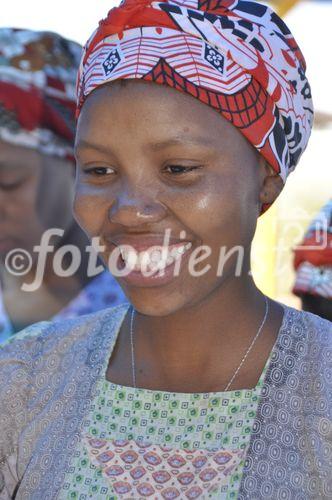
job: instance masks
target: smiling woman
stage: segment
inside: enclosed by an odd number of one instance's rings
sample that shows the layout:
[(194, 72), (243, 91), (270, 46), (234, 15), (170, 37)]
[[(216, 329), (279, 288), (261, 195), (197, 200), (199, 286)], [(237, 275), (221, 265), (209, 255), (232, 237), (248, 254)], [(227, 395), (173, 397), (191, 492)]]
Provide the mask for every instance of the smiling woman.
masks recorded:
[[(250, 271), (250, 248), (258, 217), (274, 202), (308, 142), (312, 121), (312, 105), (303, 56), (287, 27), (269, 8), (249, 1), (204, 2), (188, 0), (161, 3), (129, 0), (109, 13), (86, 45), (79, 74), (78, 125), (76, 139), (77, 172), (74, 209), (77, 220), (90, 238), (100, 238), (103, 260), (110, 264), (131, 304), (68, 322), (34, 326), (4, 348), (0, 358), (3, 424), (0, 434), (0, 451), (3, 458), (3, 498), (9, 498), (15, 490), (18, 498), (172, 498), (307, 499), (328, 498), (332, 495), (331, 464), (332, 407), (330, 381), (331, 324), (308, 313), (299, 312), (268, 299), (256, 287)], [(13, 427), (11, 413), (14, 405), (17, 417)]]
[[(155, 316), (164, 316), (193, 308), (212, 292), (215, 302), (220, 303), (221, 285), (234, 273), (234, 262), (230, 259), (221, 277), (216, 277), (217, 264), (221, 247), (232, 248), (238, 245), (245, 247), (246, 260), (242, 271), (243, 279), (236, 282), (233, 293), (238, 294), (238, 287), (251, 287), (249, 255), (251, 242), (262, 203), (273, 201), (282, 184), (277, 175), (267, 175), (268, 171), (256, 152), (239, 131), (208, 106), (170, 88), (139, 81), (130, 81), (124, 86), (116, 82), (96, 89), (86, 102), (79, 120), (76, 145), (78, 170), (77, 170), (75, 210), (78, 221), (91, 237), (100, 236), (105, 247), (104, 261), (108, 261), (110, 252), (117, 246), (128, 245), (138, 252), (162, 246), (166, 230), (170, 232), (170, 252), (174, 245), (191, 244), (182, 256), (182, 263), (179, 275), (174, 279), (175, 261), (166, 266), (164, 272), (146, 276), (138, 270), (127, 274), (120, 282), (130, 300), (141, 313)], [(199, 279), (188, 272), (188, 257), (203, 244), (211, 249), (211, 256), (197, 265), (197, 271), (208, 263), (211, 270)], [(173, 375), (179, 381), (184, 378)]]

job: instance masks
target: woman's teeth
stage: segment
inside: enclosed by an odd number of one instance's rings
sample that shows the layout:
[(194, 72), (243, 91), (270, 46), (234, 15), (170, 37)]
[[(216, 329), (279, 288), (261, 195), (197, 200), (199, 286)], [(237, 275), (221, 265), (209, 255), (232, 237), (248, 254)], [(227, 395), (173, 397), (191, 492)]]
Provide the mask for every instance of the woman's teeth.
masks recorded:
[(185, 243), (187, 244), (167, 247), (157, 247), (155, 246), (143, 251), (138, 252), (133, 248), (127, 248), (129, 246), (119, 247), (121, 256), (127, 267), (135, 271), (142, 272), (147, 271), (156, 271), (161, 270), (170, 265), (182, 257), (183, 254), (192, 247), (192, 243)]

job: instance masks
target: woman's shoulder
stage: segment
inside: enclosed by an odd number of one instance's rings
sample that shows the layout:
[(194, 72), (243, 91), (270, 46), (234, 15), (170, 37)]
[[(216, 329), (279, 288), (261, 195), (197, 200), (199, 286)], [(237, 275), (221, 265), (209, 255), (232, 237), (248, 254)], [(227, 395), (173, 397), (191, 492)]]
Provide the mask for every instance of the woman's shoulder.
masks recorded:
[(81, 317), (57, 322), (43, 322), (32, 325), (15, 335), (8, 341), (0, 347), (0, 413), (12, 414), (15, 403), (23, 409), (33, 395), (36, 400), (38, 394), (46, 390), (46, 386), (52, 382), (53, 388), (65, 386), (70, 377), (74, 378), (86, 368), (90, 368), (91, 374), (97, 366), (102, 366), (108, 351), (113, 348), (118, 332), (129, 305), (124, 304), (119, 306)]
[(289, 330), (290, 332), (294, 332), (296, 336), (305, 335), (309, 341), (310, 340), (330, 345), (332, 348), (332, 323), (326, 319), (309, 312), (295, 309), (291, 307), (283, 305), (285, 311), (284, 320), (284, 328)]
[(105, 309), (97, 312), (71, 319), (39, 322), (28, 327), (13, 336), (0, 346), (0, 373), (2, 363), (15, 362), (31, 362), (45, 354), (52, 352), (58, 352), (64, 354), (66, 350), (83, 341), (91, 342), (93, 338), (99, 335), (101, 331), (105, 333), (110, 337), (115, 334), (121, 323), (128, 309), (128, 304), (122, 304), (115, 307)]
[(63, 407), (70, 401), (74, 404), (84, 404), (83, 392), (90, 390), (103, 365), (109, 351), (113, 348), (117, 334), (128, 308), (126, 304), (70, 320), (37, 323), (23, 330), (0, 347), (0, 413), (1, 417), (0, 440), (0, 467), (14, 452), (23, 429), (31, 427), (32, 423), (51, 412), (53, 403)]

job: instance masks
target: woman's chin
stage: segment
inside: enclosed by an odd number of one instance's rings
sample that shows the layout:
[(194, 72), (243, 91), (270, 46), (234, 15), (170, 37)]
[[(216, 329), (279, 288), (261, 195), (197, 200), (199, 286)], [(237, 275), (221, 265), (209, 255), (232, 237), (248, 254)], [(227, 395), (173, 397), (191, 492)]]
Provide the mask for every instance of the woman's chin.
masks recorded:
[(123, 289), (129, 301), (135, 309), (137, 311), (143, 315), (161, 317), (171, 315), (188, 306), (190, 299), (179, 293), (166, 293), (166, 289), (164, 292), (161, 290), (151, 289), (133, 289), (127, 290)]

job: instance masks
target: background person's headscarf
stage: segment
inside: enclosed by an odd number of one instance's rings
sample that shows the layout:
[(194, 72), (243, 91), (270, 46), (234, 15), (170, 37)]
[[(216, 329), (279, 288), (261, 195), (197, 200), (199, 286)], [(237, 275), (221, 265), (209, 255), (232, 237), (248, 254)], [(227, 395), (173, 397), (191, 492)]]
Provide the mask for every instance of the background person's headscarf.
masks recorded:
[(295, 249), (294, 266), (296, 270), (296, 279), (293, 290), (296, 295), (301, 295), (306, 294), (318, 296), (332, 300), (332, 200), (330, 200), (322, 209), (310, 225), (305, 235), (302, 243)]
[(140, 79), (168, 85), (173, 88), (191, 95), (220, 112), (226, 119), (236, 126), (281, 177), (285, 181), (287, 176), (295, 167), (308, 142), (313, 122), (313, 109), (309, 84), (305, 75), (306, 65), (296, 41), (283, 21), (268, 6), (245, 0), (175, 0), (163, 2), (147, 0), (126, 0), (117, 8), (112, 9), (86, 44), (78, 81), (78, 113), (88, 95), (98, 86), (119, 79)]
[(0, 139), (7, 142), (35, 149), (45, 154), (69, 158), (73, 158), (73, 146), (75, 131), (75, 86), (77, 71), (81, 55), (81, 48), (79, 44), (65, 39), (57, 34), (49, 32), (37, 32), (23, 29), (1, 28), (0, 33)]

